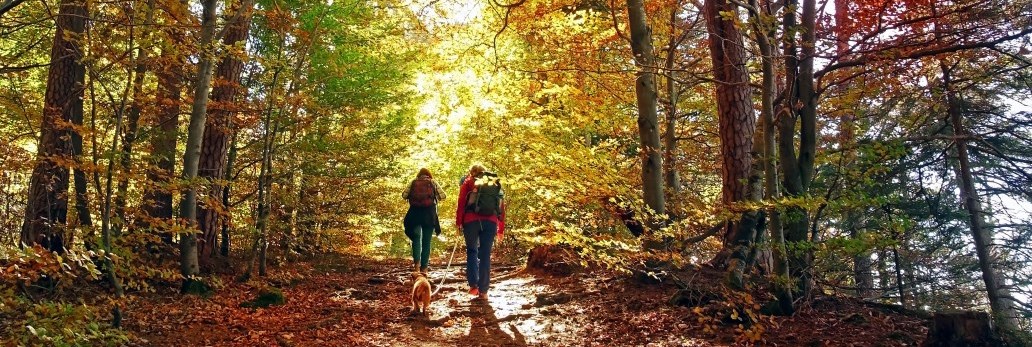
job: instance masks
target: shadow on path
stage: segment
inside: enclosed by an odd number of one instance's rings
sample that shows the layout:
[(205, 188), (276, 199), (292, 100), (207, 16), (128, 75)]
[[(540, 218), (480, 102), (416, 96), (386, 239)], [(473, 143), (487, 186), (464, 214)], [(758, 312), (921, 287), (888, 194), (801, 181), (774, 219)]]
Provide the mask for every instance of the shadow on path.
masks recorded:
[(507, 329), (503, 329), (495, 310), (489, 302), (475, 302), (469, 309), (471, 312), (471, 322), (469, 330), (463, 341), (473, 345), (482, 346), (527, 346), (526, 339), (512, 323), (508, 324)]

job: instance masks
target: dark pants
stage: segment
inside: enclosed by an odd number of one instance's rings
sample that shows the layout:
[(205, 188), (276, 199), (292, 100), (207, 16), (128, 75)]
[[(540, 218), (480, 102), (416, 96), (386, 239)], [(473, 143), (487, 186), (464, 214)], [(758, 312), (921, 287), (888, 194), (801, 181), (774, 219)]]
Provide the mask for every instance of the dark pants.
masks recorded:
[(481, 293), (487, 293), (489, 288), (490, 276), (490, 256), (498, 226), (493, 221), (474, 221), (463, 225), (463, 232), (465, 240), (467, 255), (467, 261), (466, 274), (469, 286), (478, 288)]
[(431, 225), (413, 225), (406, 233), (412, 242), (412, 255), (414, 263), (419, 265), (421, 269), (426, 269), (428, 266), (431, 248), (431, 240), (435, 226)]
[(436, 230), (439, 234), (439, 225), (436, 212), (436, 206), (429, 207), (411, 207), (406, 215), (403, 223), (406, 235), (412, 242), (412, 255), (414, 263), (422, 269), (427, 268), (430, 256), (431, 242), (432, 236)]

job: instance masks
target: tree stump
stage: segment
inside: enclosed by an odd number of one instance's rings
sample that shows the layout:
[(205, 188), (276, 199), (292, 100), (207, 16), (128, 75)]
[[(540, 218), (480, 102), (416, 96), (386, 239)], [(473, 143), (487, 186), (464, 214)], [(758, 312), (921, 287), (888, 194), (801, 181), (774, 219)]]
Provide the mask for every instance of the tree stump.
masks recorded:
[(934, 313), (933, 321), (927, 337), (922, 346), (927, 347), (994, 346), (1000, 346), (1004, 345), (998, 334), (993, 329), (989, 315), (984, 312), (963, 311), (965, 312), (958, 312)]

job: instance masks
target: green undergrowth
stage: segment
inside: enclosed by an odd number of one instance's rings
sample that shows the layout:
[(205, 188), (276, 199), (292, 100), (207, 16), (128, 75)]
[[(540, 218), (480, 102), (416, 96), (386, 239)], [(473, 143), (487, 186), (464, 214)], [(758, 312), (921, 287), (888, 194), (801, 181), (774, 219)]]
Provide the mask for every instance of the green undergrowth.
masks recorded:
[(7, 346), (115, 346), (128, 344), (131, 337), (123, 330), (110, 326), (111, 316), (110, 308), (114, 303), (110, 297), (102, 295), (89, 297), (90, 301), (67, 299), (76, 296), (70, 294), (99, 280), (101, 275), (92, 259), (104, 256), (91, 252), (67, 252), (61, 255), (38, 248), (4, 249), (0, 257), (0, 345)]

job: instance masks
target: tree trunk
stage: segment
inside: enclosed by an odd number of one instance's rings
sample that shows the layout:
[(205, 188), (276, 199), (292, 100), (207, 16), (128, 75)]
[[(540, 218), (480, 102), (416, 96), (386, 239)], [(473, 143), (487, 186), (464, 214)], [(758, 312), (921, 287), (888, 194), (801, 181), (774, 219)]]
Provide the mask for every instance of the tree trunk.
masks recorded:
[[(152, 134), (149, 136), (150, 156), (150, 165), (147, 170), (143, 196), (143, 209), (147, 216), (142, 224), (146, 226), (154, 226), (148, 219), (170, 221), (173, 216), (173, 195), (168, 184), (175, 175), (176, 155), (179, 126), (179, 117), (184, 100), (182, 95), (183, 79), (182, 71), (186, 66), (184, 59), (175, 52), (162, 52), (172, 56), (169, 69), (156, 69), (154, 74), (157, 78), (156, 107)], [(167, 30), (171, 46), (178, 46), (185, 40), (182, 30), (173, 27)], [(165, 244), (173, 244), (172, 233), (166, 229), (156, 230)], [(168, 59), (163, 55), (154, 58)]]
[[(872, 262), (870, 258), (870, 251), (864, 250), (858, 254), (853, 256), (853, 268), (854, 280), (856, 288), (856, 295), (861, 298), (869, 298), (874, 296), (873, 290), (874, 286), (874, 277), (872, 271)], [(850, 237), (854, 239), (859, 239), (861, 235), (856, 228), (854, 219), (856, 218), (851, 212), (847, 212), (844, 217), (847, 221), (847, 226), (850, 232)]]
[(675, 200), (680, 191), (680, 178), (675, 164), (675, 160), (677, 152), (677, 105), (680, 92), (674, 77), (674, 64), (678, 42), (675, 33), (678, 10), (671, 10), (670, 21), (670, 25), (671, 31), (667, 51), (665, 64), (667, 77), (666, 81), (668, 104), (664, 137), (665, 142), (663, 160), (665, 184), (669, 194), (668, 200)]
[[(123, 289), (118, 277), (116, 269), (113, 264), (112, 255), (112, 234), (113, 228), (112, 211), (113, 197), (114, 193), (113, 188), (113, 175), (115, 170), (114, 159), (109, 157), (108, 163), (105, 172), (105, 185), (103, 193), (103, 199), (101, 219), (101, 233), (102, 247), (106, 253), (103, 258), (104, 270), (107, 278), (112, 285), (117, 298), (123, 296)], [(114, 138), (109, 149), (113, 156), (118, 147), (118, 140), (122, 132), (123, 112), (117, 112)], [(130, 50), (133, 45), (132, 33), (130, 32), (129, 44)], [(120, 316), (119, 309), (116, 305), (115, 312), (116, 317)], [(138, 58), (133, 64), (142, 65)], [(121, 318), (115, 318), (117, 322)]]
[(896, 286), (899, 296), (900, 305), (906, 308), (913, 308), (912, 302), (910, 299), (910, 292), (907, 288), (905, 280), (904, 282), (902, 267), (904, 266), (900, 255), (898, 247), (894, 246), (892, 252), (893, 254)]
[[(763, 165), (765, 199), (769, 201), (775, 201), (780, 198), (780, 188), (778, 183), (776, 166), (774, 108), (775, 98), (777, 91), (775, 69), (774, 64), (775, 48), (770, 41), (774, 35), (773, 30), (762, 28), (759, 13), (754, 13), (753, 23), (758, 47), (760, 52), (762, 76), (761, 106), (759, 126), (763, 133), (762, 140), (758, 145)], [(775, 277), (775, 295), (778, 301), (778, 306), (782, 314), (790, 315), (794, 312), (792, 292), (790, 287), (785, 285), (790, 277), (786, 252), (784, 232), (780, 214), (777, 209), (771, 209), (766, 213), (767, 221), (767, 229), (770, 235), (771, 247), (771, 252), (774, 264), (773, 273)], [(750, 3), (754, 9), (761, 9), (756, 0), (752, 0)]]
[(925, 341), (919, 346), (926, 347), (997, 346), (1006, 345), (996, 330), (994, 330), (989, 316), (984, 312), (960, 311), (962, 312), (938, 312), (933, 315), (932, 322)]
[(657, 91), (655, 80), (656, 61), (653, 50), (651, 31), (648, 26), (643, 0), (627, 0), (632, 52), (639, 69), (636, 75), (635, 90), (638, 113), (639, 138), (641, 147), (643, 195), (645, 203), (656, 214), (661, 215), (665, 213), (665, 206), (662, 171), (663, 167), (658, 124)]
[(743, 287), (742, 278), (747, 257), (752, 247), (758, 221), (757, 211), (740, 208), (740, 203), (747, 201), (758, 201), (761, 193), (760, 184), (760, 168), (753, 165), (755, 153), (753, 149), (755, 125), (746, 60), (743, 37), (733, 20), (725, 20), (722, 13), (737, 13), (736, 7), (724, 0), (707, 0), (703, 9), (709, 35), (710, 49), (713, 66), (718, 113), (722, 164), (722, 202), (734, 211), (743, 214), (739, 221), (728, 222), (724, 239), (724, 249), (730, 251), (730, 260), (727, 267), (731, 284), (736, 287)]
[(291, 241), (296, 239), (293, 226), (295, 225), (296, 205), (292, 192), (296, 191), (295, 176), (293, 172), (288, 169), (283, 171), (283, 176), (280, 180), (280, 192), (277, 197), (282, 208), (277, 210), (277, 222), (274, 226), (279, 230), (278, 234), (277, 243), (284, 256), (290, 255)]
[(216, 0), (202, 0), (202, 29), (199, 43), (201, 56), (197, 72), (197, 77), (194, 87), (194, 97), (191, 111), (187, 142), (184, 157), (183, 179), (190, 183), (181, 204), (181, 216), (190, 227), (191, 231), (184, 234), (180, 239), (181, 273), (187, 280), (184, 285), (190, 282), (189, 278), (199, 273), (197, 235), (193, 232), (192, 228), (197, 221), (197, 186), (194, 182), (197, 177), (202, 136), (204, 132), (208, 98), (210, 92), (212, 63), (212, 43), (214, 35), (216, 18), (215, 12)]
[[(222, 205), (223, 185), (216, 182), (224, 177), (228, 151), (229, 135), (231, 131), (230, 123), (234, 114), (238, 111), (238, 97), (241, 93), (240, 78), (244, 63), (237, 55), (228, 54), (218, 63), (214, 85), (211, 94), (211, 109), (204, 131), (198, 175), (207, 181), (208, 198), (199, 204), (197, 215), (202, 238), (198, 243), (198, 257), (202, 268), (209, 269), (218, 244), (217, 242), (224, 218), (223, 214), (228, 212), (225, 206), (206, 206), (206, 202)], [(232, 48), (241, 44), (247, 39), (251, 20), (252, 0), (241, 0), (236, 6), (233, 16), (236, 20), (226, 26), (222, 44)]]
[[(236, 160), (238, 150), (237, 145), (238, 137), (238, 133), (234, 131), (233, 134), (228, 155), (224, 178), (227, 183), (223, 191), (222, 204), (228, 208), (230, 205), (230, 201), (234, 164)], [(220, 255), (228, 258), (230, 250), (230, 228), (232, 221), (228, 218), (221, 226), (221, 234), (222, 238), (220, 246)]]
[(877, 264), (878, 282), (882, 292), (882, 296), (892, 288), (892, 276), (889, 270), (888, 263), (889, 254), (887, 250), (883, 249), (878, 251)]
[(983, 280), (995, 322), (1005, 329), (1017, 329), (1017, 315), (1011, 302), (1011, 295), (996, 272), (992, 247), (993, 239), (991, 232), (986, 226), (981, 205), (977, 191), (974, 184), (975, 179), (971, 167), (966, 136), (970, 136), (963, 123), (962, 106), (953, 88), (951, 72), (944, 62), (940, 61), (940, 66), (943, 76), (943, 91), (945, 95), (949, 117), (955, 139), (957, 173), (960, 184), (960, 195), (968, 215), (968, 220)]
[(262, 137), (261, 162), (258, 179), (257, 196), (257, 212), (255, 228), (258, 232), (252, 250), (252, 254), (247, 267), (245, 278), (250, 277), (253, 270), (253, 265), (257, 261), (259, 265), (259, 276), (265, 276), (267, 267), (266, 261), (268, 238), (268, 229), (270, 209), (268, 201), (271, 184), (271, 166), (274, 147), (279, 124), (278, 120), (274, 119), (273, 115), (278, 96), (277, 91), (279, 84), (279, 77), (282, 70), (278, 68), (274, 71), (268, 94), (266, 95), (267, 103), (263, 118), (262, 127), (265, 131)]
[[(93, 251), (97, 250), (92, 218), (89, 208), (88, 201), (88, 180), (84, 169), (85, 161), (83, 157), (83, 138), (81, 134), (78, 130), (74, 129), (70, 131), (71, 136), (72, 154), (75, 159), (75, 166), (73, 170), (76, 215), (80, 226), (89, 229), (84, 239), (84, 244), (87, 250)], [(84, 112), (80, 110), (73, 113), (71, 121), (74, 126), (79, 127), (83, 126), (84, 116)]]
[(268, 242), (269, 206), (268, 199), (269, 193), (268, 191), (271, 186), (271, 177), (270, 179), (272, 149), (274, 142), (277, 124), (270, 124), (271, 112), (271, 107), (266, 116), (265, 128), (268, 129), (263, 139), (262, 159), (259, 173), (257, 198), (258, 202), (257, 209), (256, 227), (258, 234), (252, 252), (252, 257), (248, 264), (247, 270), (245, 276), (249, 277), (252, 272), (252, 267), (256, 260), (259, 265), (259, 276), (265, 276), (267, 267), (266, 264), (266, 254)]
[[(804, 0), (803, 4), (801, 29), (796, 27), (796, 13), (792, 10), (798, 6), (798, 1), (789, 0), (783, 23), (783, 31), (791, 34), (802, 30), (801, 42), (797, 43), (793, 34), (785, 39), (786, 74), (786, 84), (789, 88), (786, 93), (784, 113), (780, 115), (778, 151), (783, 183), (786, 193), (791, 197), (799, 197), (806, 196), (813, 175), (816, 144), (816, 98), (813, 82), (813, 68), (815, 16), (815, 0)], [(799, 290), (805, 295), (809, 293), (811, 285), (811, 275), (812, 250), (807, 250), (789, 253), (790, 276), (794, 279)], [(807, 210), (797, 207), (786, 208), (785, 223), (786, 242), (799, 243), (809, 241), (808, 225), (809, 219)], [(798, 158), (796, 155), (795, 140), (795, 124), (800, 122)], [(796, 51), (801, 46), (801, 52)]]
[[(132, 153), (138, 134), (139, 121), (141, 116), (143, 104), (143, 92), (144, 78), (148, 70), (148, 50), (141, 44), (137, 50), (137, 60), (134, 70), (134, 78), (132, 84), (132, 103), (129, 107), (126, 127), (122, 142), (119, 166), (121, 171), (114, 199), (117, 216), (112, 225), (112, 232), (116, 235), (121, 234), (122, 226), (126, 223), (127, 209), (126, 199), (131, 175)], [(145, 19), (143, 27), (146, 31), (143, 35), (145, 41), (149, 41), (150, 34), (153, 30), (155, 0), (148, 0), (147, 5)]]
[(314, 251), (318, 242), (317, 225), (317, 208), (319, 191), (318, 186), (314, 184), (312, 179), (302, 171), (298, 173), (301, 174), (298, 192), (298, 213), (297, 217), (298, 233), (299, 242), (295, 242), (293, 248), (299, 252), (307, 252)]
[(79, 0), (61, 0), (56, 21), (56, 29), (51, 51), (50, 68), (48, 72), (37, 158), (28, 189), (29, 193), (25, 209), (26, 213), (20, 235), (22, 245), (40, 245), (48, 250), (64, 253), (65, 247), (63, 234), (68, 208), (67, 195), (69, 176), (69, 169), (60, 163), (72, 155), (73, 151), (69, 142), (71, 130), (67, 125), (74, 117), (82, 120), (85, 72), (84, 66), (80, 63), (83, 53), (77, 43), (84, 31), (88, 13), (84, 2)]

